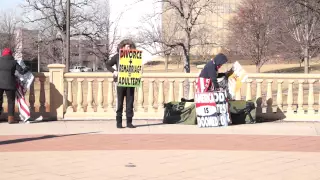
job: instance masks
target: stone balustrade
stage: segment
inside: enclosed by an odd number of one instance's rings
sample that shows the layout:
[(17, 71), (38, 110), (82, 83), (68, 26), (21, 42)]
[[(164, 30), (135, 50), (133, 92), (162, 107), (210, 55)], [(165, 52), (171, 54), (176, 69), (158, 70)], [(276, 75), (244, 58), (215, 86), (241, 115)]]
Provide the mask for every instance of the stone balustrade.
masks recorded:
[[(34, 78), (34, 83), (31, 85), (30, 90), (26, 93), (25, 98), (30, 108), (31, 114), (32, 117), (36, 118), (40, 118), (51, 119), (51, 115), (50, 110), (51, 106), (50, 105), (50, 87), (49, 78), (50, 74), (48, 73), (34, 73), (35, 79)], [(4, 101), (3, 105), (4, 111), (0, 118), (2, 119), (6, 119), (7, 115), (7, 99), (4, 93)], [(18, 107), (17, 102), (16, 104), (15, 111), (18, 112)], [(18, 118), (19, 114), (19, 112), (14, 115)]]
[[(64, 73), (64, 65), (55, 64), (49, 66), (49, 73), (44, 73), (36, 74), (36, 85), (32, 86), (28, 97), (33, 114), (37, 116), (41, 115), (47, 118), (51, 118), (73, 120), (115, 119), (116, 93), (116, 87), (111, 73), (98, 72), (96, 73)], [(320, 121), (320, 74), (274, 74), (260, 73), (258, 74), (248, 74), (249, 78), (243, 85), (240, 92), (236, 94), (236, 100), (251, 100), (255, 102), (257, 107), (257, 117), (265, 121), (277, 120), (302, 121)], [(135, 99), (135, 119), (162, 119), (164, 112), (164, 104), (171, 101), (178, 101), (183, 97), (194, 98), (195, 87), (195, 83), (198, 73), (144, 73), (141, 88), (136, 88)], [(188, 94), (185, 94), (184, 88), (188, 88)], [(38, 105), (34, 107), (36, 100)], [(187, 87), (185, 81), (189, 82)]]

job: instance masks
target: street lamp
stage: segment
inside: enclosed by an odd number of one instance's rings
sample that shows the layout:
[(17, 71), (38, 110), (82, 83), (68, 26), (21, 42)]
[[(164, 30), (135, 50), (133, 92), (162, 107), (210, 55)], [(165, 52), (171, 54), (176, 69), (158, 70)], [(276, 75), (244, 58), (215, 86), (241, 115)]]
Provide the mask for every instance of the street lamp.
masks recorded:
[(66, 26), (66, 49), (65, 47), (66, 53), (66, 72), (69, 72), (70, 55), (70, 0), (67, 0), (67, 4), (66, 7), (67, 5)]

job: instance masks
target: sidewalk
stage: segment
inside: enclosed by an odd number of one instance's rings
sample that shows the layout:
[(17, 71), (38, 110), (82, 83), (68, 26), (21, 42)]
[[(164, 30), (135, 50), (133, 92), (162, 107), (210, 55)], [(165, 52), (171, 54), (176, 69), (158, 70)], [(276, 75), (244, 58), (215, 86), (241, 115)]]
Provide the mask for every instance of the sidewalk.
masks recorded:
[(0, 135), (29, 135), (42, 134), (40, 135), (49, 134), (67, 134), (84, 133), (107, 134), (231, 134), (266, 135), (290, 135), (313, 136), (320, 136), (320, 123), (300, 122), (276, 122), (252, 124), (238, 125), (225, 127), (209, 128), (199, 128), (194, 125), (182, 125), (172, 124), (174, 125), (163, 124), (159, 121), (152, 120), (148, 121), (144, 120), (138, 120), (133, 123), (139, 127), (135, 129), (119, 129), (115, 128), (115, 121), (63, 121), (47, 122), (28, 124), (14, 124), (0, 123)]
[(136, 121), (140, 126), (135, 129), (116, 129), (113, 121), (69, 121), (65, 122), (47, 122), (43, 123), (10, 125), (5, 123), (0, 123), (0, 180), (90, 180), (237, 180), (281, 180), (320, 180), (320, 123), (283, 123), (279, 122), (201, 129), (196, 126), (178, 125), (161, 125), (159, 121)]

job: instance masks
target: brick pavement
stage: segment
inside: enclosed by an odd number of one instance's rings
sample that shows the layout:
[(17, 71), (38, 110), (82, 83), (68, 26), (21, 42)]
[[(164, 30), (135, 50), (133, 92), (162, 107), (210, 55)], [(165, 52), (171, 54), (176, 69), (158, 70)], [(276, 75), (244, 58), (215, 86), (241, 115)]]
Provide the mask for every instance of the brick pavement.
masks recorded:
[(232, 135), (188, 134), (172, 135), (160, 134), (133, 134), (129, 135), (121, 134), (69, 134), (67, 135), (54, 135), (20, 136), (0, 136), (0, 152), (31, 151), (65, 151), (88, 150), (232, 150), (255, 151), (284, 151), (307, 152), (320, 152), (320, 136), (283, 136), (261, 135)]
[(0, 123), (0, 180), (48, 180), (52, 179), (63, 180), (82, 180), (86, 179), (103, 180), (189, 180), (253, 180), (258, 179), (283, 180), (320, 180), (320, 148), (319, 123), (271, 123), (251, 125), (233, 126), (222, 128), (201, 129), (194, 126), (166, 125), (147, 126), (150, 122), (140, 122), (140, 127), (136, 129), (126, 129), (118, 130), (114, 128), (114, 122), (86, 122), (58, 122), (11, 125)]

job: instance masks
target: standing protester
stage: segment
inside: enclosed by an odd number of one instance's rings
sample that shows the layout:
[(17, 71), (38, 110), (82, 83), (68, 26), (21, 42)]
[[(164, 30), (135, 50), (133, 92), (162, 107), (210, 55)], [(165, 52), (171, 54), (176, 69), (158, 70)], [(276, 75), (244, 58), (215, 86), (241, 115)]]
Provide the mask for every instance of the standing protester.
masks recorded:
[(14, 119), (15, 106), (16, 88), (16, 78), (15, 74), (16, 70), (21, 74), (24, 74), (30, 70), (27, 68), (23, 69), (14, 59), (11, 49), (7, 48), (5, 48), (2, 53), (2, 57), (0, 57), (0, 113), (4, 112), (3, 111), (3, 93), (5, 92), (7, 97), (8, 105), (8, 122), (9, 124), (18, 123), (19, 121)]
[[(134, 128), (136, 127), (132, 124), (132, 120), (134, 113), (133, 107), (134, 101), (134, 96), (135, 88), (133, 87), (117, 87), (117, 93), (116, 114), (116, 123), (117, 121), (116, 127), (119, 128), (123, 128), (122, 123), (123, 105), (124, 97), (126, 97), (126, 110), (127, 124), (127, 128)], [(120, 49), (135, 49), (136, 47), (134, 43), (130, 40), (126, 39), (122, 41), (121, 41), (117, 49), (117, 54), (112, 57), (111, 60), (106, 63), (106, 67), (109, 71), (113, 73), (114, 78), (114, 82), (117, 82), (118, 75), (119, 57), (119, 53)], [(114, 65), (116, 65), (116, 69), (113, 68)]]

